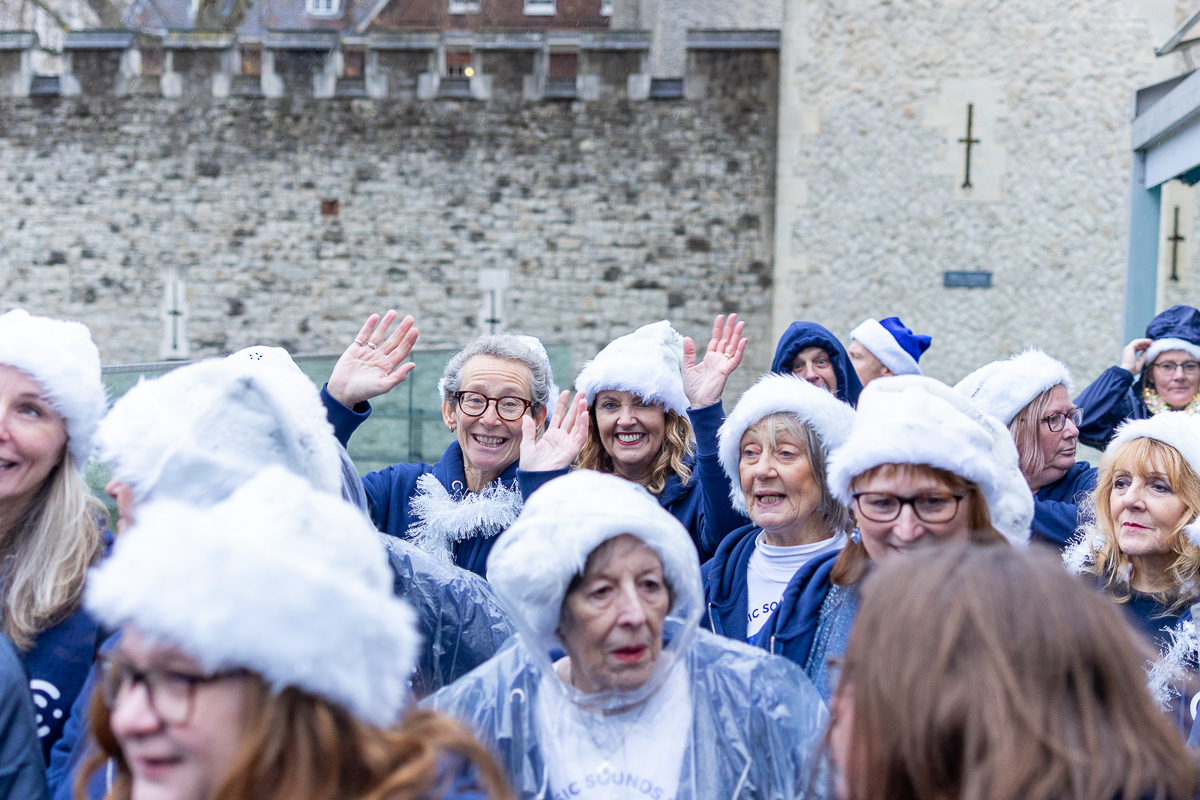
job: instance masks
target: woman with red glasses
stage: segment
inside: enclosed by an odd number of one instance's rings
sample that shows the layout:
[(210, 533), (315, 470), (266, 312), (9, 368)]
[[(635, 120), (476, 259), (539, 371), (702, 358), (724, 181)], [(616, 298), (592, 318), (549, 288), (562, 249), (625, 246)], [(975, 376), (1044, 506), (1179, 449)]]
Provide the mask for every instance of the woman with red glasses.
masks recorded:
[(1073, 538), (1080, 523), (1080, 501), (1096, 486), (1096, 470), (1086, 462), (1076, 462), (1076, 456), (1082, 412), (1072, 401), (1070, 395), (1074, 388), (1070, 373), (1064, 364), (1039, 350), (1032, 349), (1009, 359), (990, 363), (967, 376), (956, 387), (978, 407), (1007, 426), (1017, 447), (1021, 469), (1034, 496), (1035, 509), (1032, 538), (1062, 548)]
[(827, 670), (828, 657), (843, 653), (857, 612), (862, 581), (875, 565), (906, 557), (911, 552), (948, 543), (1023, 544), (1028, 541), (1034, 504), (1010, 434), (997, 420), (979, 411), (960, 393), (933, 378), (911, 375), (879, 378), (862, 391), (850, 436), (831, 455), (828, 471), (829, 489), (852, 513), (855, 527), (849, 543), (839, 551), (807, 563), (790, 581), (777, 608), (752, 643), (800, 663), (827, 701), (833, 688)]

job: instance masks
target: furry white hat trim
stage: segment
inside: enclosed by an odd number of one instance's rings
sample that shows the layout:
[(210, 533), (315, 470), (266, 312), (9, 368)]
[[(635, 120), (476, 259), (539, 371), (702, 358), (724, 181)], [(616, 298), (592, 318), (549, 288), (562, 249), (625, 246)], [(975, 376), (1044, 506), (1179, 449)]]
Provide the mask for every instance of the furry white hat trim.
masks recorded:
[(1151, 365), (1161, 353), (1172, 350), (1183, 350), (1200, 361), (1200, 346), (1186, 340), (1175, 338), (1161, 338), (1153, 341), (1144, 353), (1144, 365)]
[(637, 537), (657, 553), (674, 594), (673, 614), (681, 610), (694, 628), (701, 612), (702, 596), (699, 564), (691, 538), (683, 526), (642, 487), (620, 478), (587, 470), (578, 470), (545, 484), (529, 497), (519, 518), (497, 541), (488, 558), (486, 578), (536, 653), (563, 647), (558, 631), (563, 601), (573, 577), (582, 574), (589, 555), (605, 541), (626, 533)]
[(280, 348), (251, 348), (224, 359), (215, 359), (180, 367), (153, 380), (142, 380), (116, 402), (98, 430), (99, 457), (111, 467), (115, 478), (131, 486), (138, 501), (168, 497), (204, 505), (223, 498), (265, 466), (279, 463), (307, 480), (317, 489), (335, 494), (342, 492), (342, 456), (315, 386)]
[(837, 399), (834, 395), (795, 376), (771, 374), (762, 376), (757, 383), (743, 394), (718, 431), (720, 461), (729, 480), (731, 501), (735, 509), (744, 515), (747, 510), (744, 494), (741, 489), (739, 470), (741, 440), (746, 430), (773, 413), (789, 413), (814, 430), (828, 454), (843, 443), (850, 434), (856, 413), (851, 406)]
[(66, 421), (69, 449), (76, 466), (81, 471), (91, 455), (97, 426), (107, 407), (106, 392), (102, 381), (100, 355), (88, 328), (81, 323), (31, 315), (20, 308), (0, 315), (0, 364), (11, 366), (29, 375), (40, 385), (50, 405)]
[(851, 332), (851, 339), (858, 341), (895, 375), (908, 374), (923, 374), (919, 364), (897, 342), (890, 332), (875, 318), (867, 318)]
[(844, 444), (832, 454), (827, 471), (831, 493), (848, 506), (853, 502), (851, 484), (854, 478), (872, 468), (886, 463), (927, 465), (948, 471), (978, 485), (986, 498), (993, 526), (1014, 545), (1028, 542), (1034, 507), (1032, 494), (1019, 467), (1018, 455), (1009, 431), (998, 420), (978, 410), (961, 393), (933, 378), (912, 375), (887, 377), (872, 381), (860, 396), (852, 432)]
[(954, 388), (970, 399), (977, 408), (995, 417), (1007, 426), (1025, 407), (1043, 393), (1057, 385), (1063, 385), (1069, 394), (1074, 394), (1074, 385), (1069, 370), (1065, 365), (1038, 349), (1030, 349), (1006, 360), (994, 361), (975, 370), (960, 381)]
[[(1196, 474), (1200, 476), (1200, 423), (1183, 412), (1164, 412), (1145, 419), (1127, 421), (1121, 425), (1107, 447), (1105, 453), (1114, 453), (1124, 444), (1142, 438), (1152, 439), (1175, 449)], [(1200, 548), (1200, 518), (1185, 526), (1185, 532), (1193, 544)]]
[(667, 320), (643, 326), (631, 333), (614, 339), (591, 360), (584, 365), (575, 381), (576, 390), (585, 394), (589, 408), (600, 390), (628, 391), (684, 416), (690, 404), (684, 391), (682, 376), (683, 338)]
[(421, 645), (413, 609), (392, 595), (393, 577), (380, 536), (358, 510), (339, 499), (314, 491), (301, 479), (276, 466), (259, 474), (223, 502), (206, 509), (167, 500), (140, 507), (135, 524), (117, 540), (112, 556), (90, 572), (86, 593), (86, 608), (107, 626), (133, 625), (147, 635), (175, 644), (211, 671), (243, 667), (259, 674), (277, 690), (293, 686), (339, 705), (372, 724), (386, 727), (399, 720), (408, 701), (407, 683)]

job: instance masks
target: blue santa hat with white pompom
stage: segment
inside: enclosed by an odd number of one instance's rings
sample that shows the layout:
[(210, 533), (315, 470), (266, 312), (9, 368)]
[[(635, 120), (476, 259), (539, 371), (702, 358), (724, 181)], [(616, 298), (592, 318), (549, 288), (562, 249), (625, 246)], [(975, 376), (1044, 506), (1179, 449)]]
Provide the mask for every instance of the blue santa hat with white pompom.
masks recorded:
[(931, 344), (931, 336), (916, 334), (897, 317), (889, 317), (882, 320), (871, 318), (865, 320), (851, 332), (851, 339), (856, 340), (868, 350), (886, 367), (895, 375), (910, 374), (923, 374), (918, 362), (921, 356)]

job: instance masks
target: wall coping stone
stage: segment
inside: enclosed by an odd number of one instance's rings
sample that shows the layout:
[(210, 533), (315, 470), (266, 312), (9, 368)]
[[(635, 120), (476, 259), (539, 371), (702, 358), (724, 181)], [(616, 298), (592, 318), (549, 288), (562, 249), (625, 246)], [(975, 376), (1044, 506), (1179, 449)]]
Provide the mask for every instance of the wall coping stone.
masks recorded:
[(337, 31), (295, 31), (279, 30), (270, 32), (264, 37), (263, 46), (268, 49), (279, 50), (326, 51), (332, 50), (338, 46), (340, 36)]
[(128, 30), (84, 30), (82, 31), (69, 31), (65, 35), (62, 47), (64, 51), (75, 50), (126, 50), (133, 46), (136, 38), (136, 33)]
[(39, 38), (35, 31), (0, 31), (0, 51), (23, 50), (27, 50), (37, 46)]
[(187, 30), (169, 30), (163, 38), (161, 44), (163, 50), (223, 50), (231, 48), (235, 41), (235, 34), (226, 32)]
[(780, 31), (776, 30), (688, 30), (686, 47), (690, 50), (780, 50)]

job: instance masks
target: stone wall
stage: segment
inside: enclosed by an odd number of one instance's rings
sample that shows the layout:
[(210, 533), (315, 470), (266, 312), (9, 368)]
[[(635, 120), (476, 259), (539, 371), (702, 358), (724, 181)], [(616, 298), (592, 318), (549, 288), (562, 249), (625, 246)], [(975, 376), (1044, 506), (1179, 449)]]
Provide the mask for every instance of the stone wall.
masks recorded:
[(489, 328), (493, 312), (502, 327), (570, 346), (575, 369), (609, 340), (647, 322), (669, 317), (681, 331), (706, 341), (713, 314), (739, 310), (749, 321), (750, 361), (727, 395), (729, 401), (769, 364), (775, 123), (774, 99), (742, 98), (711, 83), (710, 99), (664, 102), (402, 101), (398, 100), (105, 97), (0, 100), (0, 301), (0, 305), (82, 320), (91, 327), (107, 364), (156, 360), (168, 347), (174, 311), (180, 311), (189, 357), (215, 355), (260, 341), (307, 353), (340, 352), (368, 313), (394, 307), (417, 317), (426, 346), (456, 346)]
[[(934, 376), (954, 381), (979, 364), (1036, 345), (1067, 361), (1082, 384), (1116, 361), (1121, 343), (1128, 214), (1131, 97), (1135, 88), (1184, 71), (1179, 55), (1156, 61), (1152, 50), (1195, 3), (1133, 0), (1074, 0), (1070, 2), (945, 0), (920, 3), (831, 0), (786, 0), (782, 59), (774, 330), (802, 317), (822, 322), (843, 338), (863, 317), (899, 314), (914, 329), (934, 335), (934, 345), (922, 362)], [(947, 270), (991, 272), (992, 289), (942, 288)], [(1162, 292), (1166, 302), (1200, 302), (1197, 280), (1189, 275)], [(963, 189), (968, 104), (973, 113), (972, 187)], [(1187, 266), (1195, 260), (1197, 241), (1185, 210)]]

